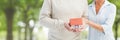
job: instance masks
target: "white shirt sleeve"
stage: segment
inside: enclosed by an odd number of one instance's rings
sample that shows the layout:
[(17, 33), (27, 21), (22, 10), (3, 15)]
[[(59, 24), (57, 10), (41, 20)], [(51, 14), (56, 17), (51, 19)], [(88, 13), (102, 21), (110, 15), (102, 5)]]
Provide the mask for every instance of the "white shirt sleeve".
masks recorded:
[(112, 29), (112, 26), (114, 23), (115, 18), (116, 14), (116, 6), (114, 5), (112, 5), (110, 9), (107, 13), (109, 13), (109, 14), (105, 16), (109, 16), (106, 20), (104, 24), (102, 24), (103, 30), (104, 28), (104, 33), (107, 34), (109, 34)]

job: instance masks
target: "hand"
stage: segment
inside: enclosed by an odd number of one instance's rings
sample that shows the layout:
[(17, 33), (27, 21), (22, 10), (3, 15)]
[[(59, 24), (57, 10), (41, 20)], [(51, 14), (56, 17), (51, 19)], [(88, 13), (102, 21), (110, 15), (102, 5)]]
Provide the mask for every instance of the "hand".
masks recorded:
[(71, 26), (67, 23), (64, 23), (65, 27), (68, 31), (76, 32), (80, 32), (84, 30), (85, 29), (84, 25), (81, 25), (81, 27), (75, 28), (73, 27), (75, 26)]
[[(80, 32), (84, 30), (85, 28), (85, 24), (89, 23), (88, 22), (88, 19), (84, 18), (82, 18), (83, 22), (83, 25), (79, 25), (80, 27), (72, 29), (74, 33), (75, 32)], [(73, 26), (74, 28), (74, 25)]]
[(65, 27), (68, 31), (72, 31), (72, 29), (70, 25), (68, 24), (70, 23), (64, 23)]
[(80, 25), (78, 26), (72, 26), (73, 33), (74, 32), (80, 32), (84, 30), (85, 28), (85, 26), (84, 25)]
[(82, 18), (84, 24), (88, 24), (89, 20), (85, 18)]

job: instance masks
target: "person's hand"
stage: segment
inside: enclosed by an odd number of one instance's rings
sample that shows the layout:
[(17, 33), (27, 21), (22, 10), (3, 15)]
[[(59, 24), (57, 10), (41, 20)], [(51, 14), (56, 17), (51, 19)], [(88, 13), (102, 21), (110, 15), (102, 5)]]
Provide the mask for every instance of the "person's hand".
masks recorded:
[(83, 25), (79, 25), (79, 27), (77, 27), (77, 29), (74, 25), (72, 26), (76, 28), (74, 28), (72, 29), (74, 33), (75, 32), (83, 32), (81, 31), (85, 30), (86, 26), (85, 28), (85, 24), (89, 23), (88, 22), (88, 19), (84, 18), (82, 18), (83, 22)]
[(88, 22), (89, 20), (85, 18), (82, 18), (84, 24), (88, 24)]
[(69, 23), (64, 23), (65, 27), (68, 31), (75, 32), (80, 32), (84, 30), (85, 29), (84, 25), (79, 25), (81, 26), (76, 28), (73, 24), (73, 26), (70, 26)]
[(77, 26), (73, 26), (73, 29), (72, 27), (73, 32), (80, 32), (84, 30), (85, 28), (85, 26), (84, 25), (81, 25)]
[(72, 31), (72, 29), (70, 25), (68, 24), (70, 23), (64, 23), (65, 27), (68, 31)]

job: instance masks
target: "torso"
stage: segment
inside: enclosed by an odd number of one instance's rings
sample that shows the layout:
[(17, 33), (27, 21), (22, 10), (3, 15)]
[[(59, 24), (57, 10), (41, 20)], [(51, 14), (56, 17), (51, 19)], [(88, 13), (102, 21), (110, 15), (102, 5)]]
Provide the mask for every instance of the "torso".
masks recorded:
[[(110, 15), (115, 13), (111, 13), (113, 10), (114, 9), (114, 6), (112, 4), (104, 5), (101, 10), (99, 6), (97, 10), (96, 9), (94, 9), (95, 7), (93, 5), (95, 4), (92, 4), (92, 6), (89, 6), (89, 14), (88, 14), (89, 16), (88, 17), (90, 21), (92, 21), (98, 24), (103, 25), (109, 17)], [(109, 28), (110, 30), (109, 31), (110, 33), (106, 35), (104, 35), (103, 33), (91, 27), (89, 27), (89, 40), (114, 40), (114, 37), (113, 37), (113, 32), (112, 32), (112, 29)], [(99, 14), (96, 15), (96, 12), (99, 13)], [(113, 15), (114, 17), (115, 15)], [(95, 11), (96, 11), (96, 12)], [(98, 11), (98, 12), (97, 11)]]
[[(82, 13), (86, 11), (83, 9), (87, 9), (88, 5), (87, 4), (87, 0), (51, 0), (52, 4), (52, 19), (62, 20), (63, 21), (67, 23), (68, 23), (70, 18), (79, 18), (84, 14)], [(80, 34), (81, 33), (75, 33), (67, 31), (69, 30), (63, 29), (56, 30), (52, 29), (48, 29), (51, 31), (49, 33), (51, 38), (49, 39), (54, 40), (80, 40), (80, 36), (79, 38)], [(59, 25), (58, 24), (58, 26), (59, 26)], [(53, 30), (54, 30), (54, 31), (53, 32)]]

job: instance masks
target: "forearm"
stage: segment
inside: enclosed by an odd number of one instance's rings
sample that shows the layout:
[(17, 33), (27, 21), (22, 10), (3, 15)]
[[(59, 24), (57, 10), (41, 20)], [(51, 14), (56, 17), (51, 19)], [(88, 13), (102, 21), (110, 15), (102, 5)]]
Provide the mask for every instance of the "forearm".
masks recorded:
[[(60, 20), (54, 19), (47, 17), (41, 18), (40, 16), (40, 21), (39, 19), (41, 26), (44, 26), (51, 29), (62, 29), (64, 25), (64, 21)], [(41, 16), (42, 16), (42, 15), (41, 14)]]
[(87, 23), (89, 26), (94, 28), (102, 32), (104, 31), (102, 26), (98, 24), (88, 20)]

